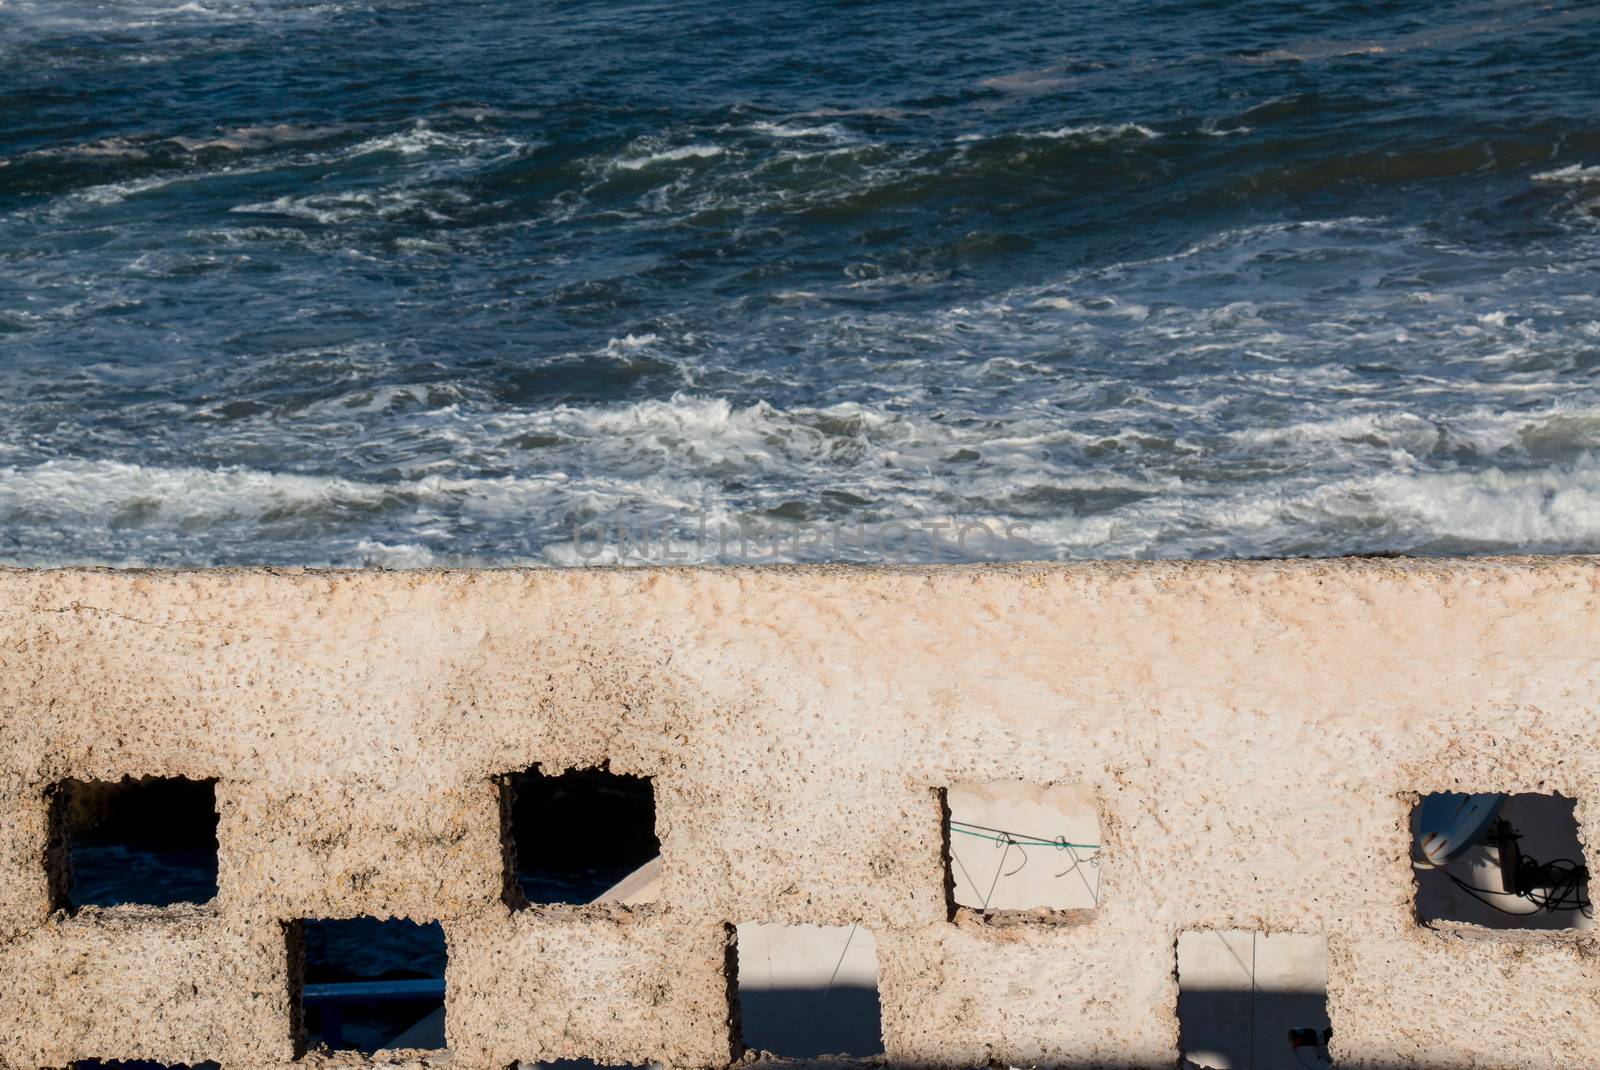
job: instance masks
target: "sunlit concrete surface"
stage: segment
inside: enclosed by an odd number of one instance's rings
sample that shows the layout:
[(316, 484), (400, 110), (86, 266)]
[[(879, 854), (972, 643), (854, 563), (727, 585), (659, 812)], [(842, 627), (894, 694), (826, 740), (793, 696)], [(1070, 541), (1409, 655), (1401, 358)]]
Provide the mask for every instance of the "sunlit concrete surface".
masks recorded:
[[(1600, 957), (1592, 929), (1499, 929), (1418, 918), (1409, 821), (1419, 794), (1444, 791), (1557, 794), (1574, 800), (1578, 843), (1586, 852), (1600, 787), (1592, 739), (1600, 702), (1600, 569), (1592, 558), (1138, 563), (899, 569), (834, 568), (380, 573), (0, 571), (0, 1064), (10, 1070), (99, 1058), (263, 1068), (320, 1065), (296, 1043), (296, 919), (370, 916), (441, 922), (448, 943), (446, 1045), (457, 1070), (564, 1059), (719, 1068), (740, 1059), (738, 925), (853, 926), (872, 935), (884, 1056), (901, 1065), (1171, 1066), (1179, 1057), (1179, 934), (1217, 930), (1325, 938), (1333, 1057), (1346, 1068), (1600, 1066), (1600, 1021), (1576, 1009), (1600, 1002)], [(216, 779), (217, 897), (202, 905), (60, 909), (51, 800), (60, 782), (139, 775)], [(517, 770), (600, 767), (653, 779), (661, 874), (655, 902), (515, 907), (508, 901), (502, 777)], [(959, 785), (1013, 783), (1082, 790), (1098, 815), (1098, 903), (1091, 909), (981, 911), (955, 903), (946, 833), (949, 793)], [(411, 1049), (379, 1061), (414, 1064), (446, 1056)]]

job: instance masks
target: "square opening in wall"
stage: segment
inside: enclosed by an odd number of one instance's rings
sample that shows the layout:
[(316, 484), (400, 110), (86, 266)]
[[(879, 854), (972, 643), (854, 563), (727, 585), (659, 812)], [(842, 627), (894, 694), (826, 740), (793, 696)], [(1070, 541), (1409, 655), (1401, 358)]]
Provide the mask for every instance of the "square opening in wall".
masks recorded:
[(106, 781), (65, 780), (56, 785), (51, 796), (52, 820), (51, 884), (59, 907), (106, 906), (132, 903), (163, 906), (186, 902), (205, 902), (216, 896), (218, 873), (215, 780), (145, 777)]
[(945, 791), (949, 828), (947, 854), (954, 904), (980, 911), (1049, 909), (1054, 910), (1093, 909), (1099, 898), (1099, 819), (1092, 792), (1074, 785), (1041, 785), (1019, 781), (954, 784)]
[(441, 924), (361, 917), (341, 920), (305, 920), (301, 927), (304, 957), (301, 1003), (307, 1049), (353, 1050), (369, 1054), (381, 1049), (444, 1049), (446, 943)]
[(854, 925), (837, 927), (744, 923), (737, 926), (737, 978), (743, 1041), (748, 1048), (790, 1058), (812, 1058), (826, 1055), (871, 1056), (883, 1053), (875, 941), (869, 929)]
[(1497, 929), (1593, 929), (1586, 868), (1572, 799), (1556, 795), (1437, 793), (1423, 796), (1413, 811), (1411, 827), (1417, 918), (1423, 925), (1441, 921), (1469, 923)]
[(1194, 1065), (1220, 1070), (1257, 1068), (1328, 1067), (1331, 1029), (1326, 1007), (1327, 943), (1322, 936), (1289, 933), (1271, 934), (1237, 931), (1198, 930), (1181, 932), (1177, 942), (1179, 992), (1178, 1011), (1183, 1056)]
[(503, 791), (512, 841), (511, 862), (516, 890), (526, 903), (648, 902), (657, 898), (660, 846), (655, 827), (655, 802), (652, 782), (647, 778), (613, 773), (605, 769), (581, 769), (548, 776), (535, 769), (506, 777)]

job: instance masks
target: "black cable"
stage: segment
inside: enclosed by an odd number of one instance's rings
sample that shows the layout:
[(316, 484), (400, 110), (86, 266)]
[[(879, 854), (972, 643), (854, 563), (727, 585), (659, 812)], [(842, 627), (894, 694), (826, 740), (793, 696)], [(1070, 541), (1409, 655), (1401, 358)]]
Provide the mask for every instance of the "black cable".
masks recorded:
[[(1452, 874), (1446, 873), (1447, 877), (1470, 896), (1486, 906), (1502, 914), (1514, 917), (1526, 917), (1535, 915), (1541, 912), (1539, 908), (1529, 911), (1517, 911), (1509, 910), (1483, 897), (1479, 892), (1489, 890), (1476, 889)], [(1506, 894), (1489, 892), (1488, 894)]]
[(1519, 886), (1529, 890), (1520, 894), (1549, 911), (1577, 909), (1592, 917), (1592, 908), (1585, 894), (1588, 880), (1588, 869), (1574, 859), (1560, 858), (1541, 864), (1518, 851), (1517, 881)]
[[(1499, 913), (1514, 917), (1529, 917), (1537, 914), (1576, 910), (1589, 918), (1593, 917), (1592, 904), (1586, 893), (1589, 875), (1587, 868), (1575, 860), (1564, 857), (1541, 863), (1525, 854), (1513, 843), (1516, 855), (1514, 880), (1520, 891), (1494, 890), (1477, 887), (1446, 871), (1445, 875), (1458, 887), (1475, 899)], [(1487, 895), (1507, 895), (1527, 900), (1534, 908), (1530, 911), (1512, 910), (1488, 899)]]
[[(1551, 911), (1562, 910), (1585, 909), (1589, 907), (1589, 902), (1580, 895), (1569, 901), (1565, 896), (1565, 892), (1560, 896), (1545, 895), (1534, 891), (1516, 893), (1498, 889), (1487, 889), (1471, 885), (1446, 871), (1445, 875), (1464, 890), (1473, 893), (1509, 896), (1527, 899), (1542, 909)], [(1507, 913), (1527, 914), (1538, 913), (1536, 910), (1528, 912), (1509, 912)]]

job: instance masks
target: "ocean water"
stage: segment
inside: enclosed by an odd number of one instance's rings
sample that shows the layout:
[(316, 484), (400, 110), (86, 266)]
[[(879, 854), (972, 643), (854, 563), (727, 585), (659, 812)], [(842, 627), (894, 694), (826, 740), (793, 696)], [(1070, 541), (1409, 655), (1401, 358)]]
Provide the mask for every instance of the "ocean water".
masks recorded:
[[(924, 560), (1600, 550), (1600, 5), (1576, 3), (1123, 3), (1088, 7), (1008, 3), (557, 3), (521, 0), (0, 0), (0, 560), (16, 564), (576, 564), (585, 526), (639, 525), (691, 539), (700, 525), (1012, 524), (1023, 540), (902, 541), (900, 556)], [(765, 559), (884, 558), (884, 546), (793, 539)], [(597, 560), (640, 560), (602, 539)]]

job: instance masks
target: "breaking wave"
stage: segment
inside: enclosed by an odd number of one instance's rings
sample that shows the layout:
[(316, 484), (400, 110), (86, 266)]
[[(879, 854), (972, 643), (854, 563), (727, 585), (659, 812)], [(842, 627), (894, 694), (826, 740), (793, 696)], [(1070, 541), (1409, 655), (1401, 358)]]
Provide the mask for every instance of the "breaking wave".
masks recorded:
[[(573, 526), (609, 517), (632, 524), (973, 521), (1027, 525), (1033, 556), (1055, 558), (1600, 549), (1595, 509), (1600, 451), (1599, 132), (1591, 118), (1592, 37), (1576, 9), (1520, 20), (1466, 1), (1436, 7), (1424, 32), (1411, 16), (1342, 2), (1292, 34), (1276, 12), (1153, 11), (1063, 30), (1020, 7), (934, 4), (904, 18), (842, 5), (738, 14), (672, 2), (631, 13), (628, 31), (508, 0), (456, 8), (327, 0), (9, 0), (0, 44), (0, 561), (574, 564)], [(415, 42), (435, 44), (451, 64), (419, 63)]]

